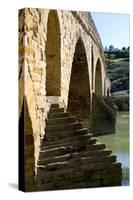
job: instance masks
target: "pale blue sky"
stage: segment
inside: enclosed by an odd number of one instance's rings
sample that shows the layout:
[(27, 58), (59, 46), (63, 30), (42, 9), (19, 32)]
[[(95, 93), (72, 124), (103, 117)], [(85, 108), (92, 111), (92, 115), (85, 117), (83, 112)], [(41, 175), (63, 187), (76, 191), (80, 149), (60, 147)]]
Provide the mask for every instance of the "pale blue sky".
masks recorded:
[(91, 13), (93, 19), (97, 28), (97, 29), (102, 41), (103, 47), (111, 45), (111, 44), (114, 45), (115, 48), (120, 48), (120, 50), (123, 46), (128, 47), (129, 45), (129, 24), (130, 16), (126, 14), (121, 14), (103, 13), (98, 13), (95, 12)]

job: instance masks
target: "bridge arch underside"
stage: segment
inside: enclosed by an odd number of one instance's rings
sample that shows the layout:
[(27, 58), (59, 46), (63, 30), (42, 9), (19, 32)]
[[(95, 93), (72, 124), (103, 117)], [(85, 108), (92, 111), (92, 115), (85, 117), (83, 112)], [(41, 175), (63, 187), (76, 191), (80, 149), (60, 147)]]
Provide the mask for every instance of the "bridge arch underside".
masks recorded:
[(95, 78), (95, 94), (102, 97), (102, 72), (100, 60), (98, 59), (97, 63), (96, 63)]
[(70, 111), (71, 114), (76, 116), (83, 121), (84, 121), (86, 118), (88, 123), (89, 122), (90, 116), (90, 87), (89, 76), (87, 60), (85, 49), (82, 39), (80, 38), (77, 43), (75, 48), (74, 59), (73, 57), (72, 68), (71, 73), (69, 90), (68, 101), (68, 106), (67, 110)]
[(61, 90), (60, 92), (61, 86), (60, 88), (61, 80), (61, 61), (60, 54), (61, 42), (60, 35), (60, 28), (58, 16), (57, 11), (53, 10), (52, 9), (49, 13), (48, 17), (47, 28), (47, 33), (46, 52), (46, 95), (49, 96), (60, 96)]

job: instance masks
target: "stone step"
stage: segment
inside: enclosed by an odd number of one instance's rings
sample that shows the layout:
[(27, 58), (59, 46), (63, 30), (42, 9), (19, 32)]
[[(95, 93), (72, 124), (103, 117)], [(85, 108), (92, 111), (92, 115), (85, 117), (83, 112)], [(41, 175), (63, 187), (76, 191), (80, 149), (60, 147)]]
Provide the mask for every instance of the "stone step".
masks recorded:
[(99, 104), (100, 105), (108, 112), (109, 116), (113, 117), (114, 119), (116, 114), (116, 111), (113, 110), (101, 97), (95, 94), (95, 98), (96, 100)]
[[(106, 170), (108, 171), (108, 175), (114, 175), (112, 169), (110, 168), (118, 168), (119, 164), (120, 163), (115, 162), (113, 163), (106, 161), (104, 161), (104, 166), (102, 162), (96, 162), (92, 163), (89, 159), (85, 162), (87, 163), (81, 164), (79, 167), (78, 163), (74, 162), (73, 164), (66, 163), (62, 163), (62, 165), (59, 164), (61, 163), (57, 163), (56, 166), (53, 167), (52, 163), (51, 166), (47, 167), (47, 168), (43, 166), (42, 165), (38, 166), (38, 177), (40, 174), (40, 178), (43, 182), (44, 183), (53, 182), (57, 184), (59, 180), (60, 181), (68, 180), (70, 184), (71, 181), (76, 182), (78, 181), (76, 179), (78, 178), (79, 182), (81, 180), (80, 177), (84, 177), (86, 180), (86, 177), (89, 181), (96, 179), (100, 179), (104, 178), (104, 173), (101, 172), (104, 172)], [(56, 167), (56, 171), (55, 169), (54, 167)], [(120, 177), (120, 173), (118, 173), (119, 175)], [(99, 176), (96, 175), (100, 174), (99, 175)], [(107, 178), (107, 173), (106, 176)], [(52, 170), (53, 169), (55, 170)], [(101, 174), (103, 175), (100, 175)]]
[(84, 157), (70, 158), (68, 161), (68, 159), (64, 161), (60, 161), (51, 163), (47, 163), (47, 164), (44, 163), (41, 165), (40, 166), (47, 171), (50, 170), (54, 171), (53, 170), (72, 168), (81, 167), (79, 166), (84, 165), (99, 163), (103, 164), (104, 163), (112, 163), (116, 162), (116, 156), (114, 155), (111, 155), (107, 156), (90, 156)]
[[(44, 177), (45, 179), (45, 181), (43, 181), (43, 180), (39, 182), (38, 188), (40, 188), (39, 186), (41, 185), (41, 190), (48, 190), (71, 189), (82, 188), (86, 188), (88, 187), (88, 183), (92, 185), (94, 185), (94, 182), (97, 182), (98, 183), (101, 181), (99, 180), (88, 180), (87, 176), (84, 176), (84, 172), (80, 172), (80, 174), (77, 170), (76, 174), (74, 171), (70, 170), (69, 171), (67, 170), (68, 171), (64, 171), (70, 175), (64, 174), (63, 174), (60, 176), (52, 176), (48, 177), (48, 179)], [(75, 174), (74, 176), (75, 177), (71, 177), (70, 174)], [(96, 185), (96, 183), (95, 184), (97, 187), (98, 185)], [(46, 182), (47, 181), (49, 182)]]
[(96, 141), (89, 139), (91, 140), (89, 140), (85, 143), (84, 144), (80, 143), (76, 143), (72, 145), (70, 145), (62, 146), (50, 149), (42, 150), (44, 149), (40, 150), (40, 159), (42, 158), (46, 158), (54, 156), (58, 156), (63, 155), (69, 153), (71, 153), (83, 151), (88, 150), (86, 151), (101, 150), (105, 149), (105, 145), (103, 144), (90, 144)]
[(56, 118), (48, 119), (47, 121), (47, 125), (61, 124), (64, 123), (76, 122), (77, 120), (77, 118), (73, 116), (69, 117)]
[[(38, 185), (38, 189), (44, 190), (76, 188), (100, 186), (105, 186), (107, 185), (120, 183), (121, 173), (121, 168), (120, 164), (116, 160), (116, 156), (111, 154), (113, 152), (106, 148), (105, 144), (97, 143), (97, 139), (92, 137), (87, 128), (83, 128), (83, 124), (75, 117), (71, 116), (69, 112), (64, 112), (64, 108), (60, 108), (58, 104), (52, 104), (48, 116), (47, 123), (45, 131), (46, 135), (45, 140), (42, 140), (40, 153), (38, 163), (37, 169), (36, 186)], [(111, 178), (115, 175), (116, 178), (114, 180)], [(110, 182), (112, 180), (115, 182)]]
[[(43, 165), (39, 165), (37, 166), (38, 170), (38, 174), (42, 175), (41, 176), (40, 178), (42, 178), (45, 183), (46, 180), (46, 182), (48, 181), (48, 177), (56, 178), (56, 177), (64, 175), (68, 175), (67, 176), (66, 178), (70, 178), (70, 175), (72, 178), (76, 171), (77, 172), (81, 172), (83, 170), (87, 171), (85, 172), (95, 173), (96, 168), (94, 168), (90, 165), (91, 166), (87, 167), (89, 165), (80, 165), (80, 169), (79, 167), (77, 168), (66, 168), (54, 170), (53, 171), (48, 170), (46, 171), (44, 166)], [(96, 166), (94, 167), (98, 167), (98, 166), (100, 163), (100, 167), (98, 168), (100, 173), (104, 176), (108, 173), (112, 174), (113, 175), (115, 174), (113, 173), (118, 173), (121, 167), (121, 163), (117, 162), (109, 163), (108, 165), (108, 161), (105, 165), (101, 165), (101, 163), (100, 162), (96, 163), (89, 163)], [(45, 173), (41, 173), (43, 172), (45, 171)]]
[(49, 113), (53, 113), (64, 112), (64, 108), (50, 108)]
[(50, 163), (57, 162), (61, 161), (59, 162), (65, 162), (63, 161), (69, 160), (73, 158), (78, 158), (90, 156), (94, 156), (103, 157), (101, 158), (108, 156), (112, 153), (112, 151), (108, 149), (104, 149), (106, 150), (94, 151), (85, 151), (74, 153), (69, 153), (64, 155), (51, 157), (47, 158), (42, 158), (42, 159), (38, 161), (38, 165), (44, 165)]
[(67, 130), (63, 131), (65, 130), (58, 132), (57, 131), (52, 133), (53, 132), (46, 133), (46, 140), (50, 141), (48, 142), (52, 141), (53, 141), (53, 142), (58, 140), (61, 139), (69, 137), (78, 135), (82, 134), (83, 135), (88, 133), (88, 129), (86, 128), (81, 128), (83, 129), (71, 130)]
[(61, 124), (53, 124), (47, 125), (45, 131), (46, 129), (46, 133), (47, 135), (49, 131), (50, 133), (49, 134), (52, 132), (60, 131), (67, 130), (72, 130), (79, 129), (83, 128), (83, 126), (81, 122), (73, 122), (75, 123), (71, 123), (65, 124), (67, 123)]
[(105, 163), (104, 165), (98, 162), (99, 163), (93, 163), (85, 165), (81, 165), (80, 167), (63, 169), (58, 169), (55, 171), (46, 171), (42, 166), (38, 166), (38, 175), (36, 181), (36, 185), (38, 185), (40, 189), (40, 185), (41, 186), (41, 190), (64, 189), (69, 189), (76, 188), (76, 184), (79, 184), (80, 188), (83, 186), (84, 187), (87, 182), (86, 188), (87, 187), (102, 186), (101, 181), (102, 179), (104, 182), (105, 178), (105, 172), (106, 174), (106, 180), (108, 181), (108, 185), (112, 185), (110, 183), (110, 177), (114, 176), (114, 170), (112, 172), (112, 168), (117, 170), (117, 172), (116, 176), (118, 180), (120, 176), (121, 178), (120, 169), (120, 163), (114, 162), (116, 163)]
[(41, 150), (44, 150), (56, 148), (58, 147), (58, 148), (63, 146), (64, 147), (68, 147), (73, 145), (75, 147), (78, 145), (83, 145), (81, 146), (88, 144), (95, 144), (97, 140), (96, 138), (91, 138), (89, 137), (91, 136), (87, 137), (88, 136), (84, 137), (80, 140), (76, 140), (68, 141), (64, 143), (56, 144), (52, 144), (52, 143), (48, 145), (44, 145), (44, 147), (42, 144)]
[(47, 149), (57, 147), (69, 145), (72, 145), (76, 143), (87, 143), (89, 139), (90, 140), (97, 141), (97, 139), (93, 137), (93, 139), (91, 134), (87, 134), (85, 135), (80, 135), (69, 137), (55, 141), (55, 142), (44, 141), (41, 146), (42, 146), (41, 149)]
[(84, 134), (77, 135), (71, 136), (73, 137), (68, 137), (60, 139), (57, 140), (53, 142), (52, 140), (52, 142), (43, 140), (41, 144), (41, 145), (45, 147), (46, 146), (47, 146), (51, 145), (49, 146), (54, 145), (65, 144), (66, 143), (75, 141), (80, 140), (82, 143), (82, 140), (86, 139), (90, 139), (92, 136), (93, 135), (88, 133), (86, 134), (82, 135)]
[(51, 108), (59, 108), (59, 104), (51, 104)]
[[(59, 182), (63, 182), (68, 180), (70, 181), (69, 184), (73, 179), (73, 182), (75, 182), (74, 177), (72, 175), (76, 174), (75, 175), (75, 178), (77, 174), (77, 178), (81, 173), (82, 177), (84, 177), (83, 175), (84, 171), (83, 171), (79, 173), (78, 174), (78, 170), (77, 168), (75, 172), (73, 168), (64, 169), (48, 172), (43, 173), (44, 169), (40, 167), (38, 167), (38, 175), (36, 181), (37, 184), (38, 182), (38, 185), (41, 185), (41, 188), (48, 189), (54, 189), (58, 187), (59, 186)], [(51, 184), (52, 182), (52, 186)]]
[(58, 112), (56, 113), (48, 113), (48, 118), (52, 119), (50, 118), (56, 118), (69, 117), (70, 115), (70, 113), (66, 112)]

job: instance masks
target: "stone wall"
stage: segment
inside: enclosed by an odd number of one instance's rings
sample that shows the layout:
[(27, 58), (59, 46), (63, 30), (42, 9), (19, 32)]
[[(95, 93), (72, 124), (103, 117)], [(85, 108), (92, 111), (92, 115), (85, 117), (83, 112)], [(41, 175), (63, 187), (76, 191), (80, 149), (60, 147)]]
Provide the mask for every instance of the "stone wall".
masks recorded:
[[(26, 8), (19, 11), (19, 93), (20, 91), (19, 100), (19, 117), (21, 117), (22, 108), (24, 98), (25, 96), (30, 120), (32, 125), (31, 134), (33, 137), (34, 155), (32, 155), (35, 160), (35, 174), (36, 172), (36, 168), (40, 146), (40, 140), (45, 136), (45, 122), (51, 103), (58, 103), (67, 110), (68, 108), (68, 104), (71, 91), (71, 83), (73, 63), (78, 60), (79, 66), (82, 65), (82, 76), (80, 76), (80, 71), (77, 72), (77, 77), (75, 77), (80, 81), (75, 82), (75, 87), (78, 83), (81, 86), (87, 86), (85, 87), (80, 87), (77, 96), (78, 101), (81, 101), (80, 104), (85, 103), (85, 107), (88, 98), (88, 102), (87, 104), (89, 113), (91, 113), (92, 107), (92, 95), (96, 90), (98, 85), (101, 89), (101, 96), (107, 95), (107, 89), (106, 84), (107, 76), (105, 63), (100, 38), (90, 14), (81, 12), (74, 12), (68, 11)], [(79, 49), (84, 47), (84, 54), (81, 61), (75, 53), (79, 39), (83, 42), (78, 47)], [(96, 71), (97, 61), (101, 75), (98, 80), (96, 77)], [(25, 118), (24, 126), (26, 127), (28, 122)], [(79, 113), (79, 117), (82, 117), (82, 113)], [(72, 107), (68, 110), (73, 112)], [(80, 62), (85, 61), (83, 65)]]
[(116, 115), (116, 110), (110, 98), (106, 97), (100, 98), (102, 97), (96, 94), (93, 94), (92, 107), (92, 116), (91, 127), (91, 131), (93, 134), (94, 135), (101, 135), (115, 133)]

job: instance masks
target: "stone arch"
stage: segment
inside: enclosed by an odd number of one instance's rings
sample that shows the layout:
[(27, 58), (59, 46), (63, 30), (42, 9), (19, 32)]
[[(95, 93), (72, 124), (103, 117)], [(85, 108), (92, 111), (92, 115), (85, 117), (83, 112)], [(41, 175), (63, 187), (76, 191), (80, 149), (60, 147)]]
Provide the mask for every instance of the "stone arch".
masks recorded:
[(51, 9), (48, 15), (47, 28), (47, 33), (46, 52), (46, 95), (49, 96), (60, 96), (61, 92), (61, 55), (60, 51), (61, 47), (60, 28), (59, 20), (57, 12), (58, 11), (52, 10)]
[(95, 94), (99, 96), (102, 96), (102, 71), (100, 59), (98, 57), (97, 63), (96, 61), (95, 75)]
[(70, 111), (72, 115), (76, 115), (77, 116), (81, 119), (89, 119), (90, 115), (90, 86), (89, 77), (88, 66), (85, 48), (84, 44), (81, 38), (82, 37), (80, 37), (77, 42), (75, 48), (74, 58), (73, 59), (71, 73), (69, 89), (68, 102), (68, 111)]
[(35, 152), (34, 143), (33, 130), (32, 123), (27, 102), (27, 98), (24, 96), (22, 108), (20, 115), (19, 122), (19, 185), (20, 189), (24, 189), (26, 191), (32, 190), (32, 184), (34, 184), (35, 172), (35, 158), (34, 154)]

